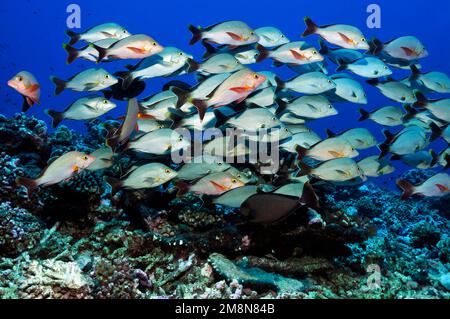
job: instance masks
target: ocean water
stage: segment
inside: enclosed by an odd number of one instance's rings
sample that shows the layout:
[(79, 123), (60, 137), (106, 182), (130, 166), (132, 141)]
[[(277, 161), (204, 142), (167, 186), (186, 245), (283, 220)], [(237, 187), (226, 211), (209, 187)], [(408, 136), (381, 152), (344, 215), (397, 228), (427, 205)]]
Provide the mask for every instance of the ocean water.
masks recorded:
[[(393, 162), (396, 172), (367, 180), (375, 187), (332, 187), (319, 195), (324, 208), (319, 214), (307, 210), (285, 223), (261, 227), (233, 222), (242, 218), (238, 210), (229, 210), (219, 206), (202, 206), (195, 197), (178, 198), (172, 193), (149, 190), (144, 194), (127, 190), (115, 197), (101, 186), (103, 173), (91, 173), (86, 181), (75, 179), (47, 188), (42, 187), (35, 197), (27, 197), (15, 183), (16, 176), (37, 175), (53, 151), (60, 152), (79, 142), (89, 145), (89, 141), (60, 141), (52, 135), (46, 142), (55, 150), (33, 150), (44, 154), (22, 154), (16, 150), (0, 158), (2, 172), (0, 190), (0, 298), (65, 298), (248, 298), (244, 288), (256, 285), (253, 297), (273, 297), (272, 291), (277, 290), (277, 297), (308, 298), (450, 298), (450, 272), (449, 197), (436, 199), (418, 198), (400, 202), (395, 180), (411, 169), (400, 161)], [(81, 28), (71, 29), (76, 33), (105, 22), (116, 22), (134, 34), (147, 34), (164, 46), (173, 46), (193, 55), (200, 62), (205, 48), (199, 43), (190, 47), (188, 24), (207, 26), (227, 20), (243, 20), (252, 28), (271, 26), (279, 28), (291, 41), (305, 41), (318, 48), (318, 35), (300, 38), (305, 28), (303, 17), (308, 16), (319, 25), (343, 23), (358, 27), (368, 40), (375, 37), (385, 42), (401, 36), (414, 35), (426, 46), (429, 56), (420, 60), (423, 72), (438, 71), (450, 74), (450, 44), (448, 40), (450, 4), (449, 0), (388, 0), (254, 1), (233, 0), (223, 1), (157, 1), (77, 0), (72, 1), (20, 0), (0, 2), (0, 113), (9, 119), (22, 110), (22, 97), (6, 84), (19, 71), (26, 70), (35, 75), (41, 86), (41, 105), (35, 105), (25, 114), (46, 122), (52, 133), (51, 120), (43, 109), (63, 110), (83, 94), (67, 90), (55, 97), (51, 76), (66, 79), (87, 68), (96, 67), (95, 63), (79, 59), (70, 65), (66, 64), (67, 54), (61, 45), (69, 41), (67, 31), (68, 5), (75, 4), (81, 8)], [(387, 105), (402, 106), (381, 95), (378, 89), (366, 84), (364, 78), (348, 73), (362, 84), (367, 94), (368, 104), (334, 103), (339, 115), (308, 122), (308, 126), (325, 139), (327, 129), (338, 132), (358, 127), (368, 128), (380, 144), (384, 140), (383, 127), (372, 121), (358, 122), (360, 106), (369, 112)], [(194, 74), (146, 80), (146, 90), (138, 98), (143, 98), (161, 91), (164, 84), (174, 79), (196, 84)], [(272, 71), (285, 81), (297, 74), (285, 66), (276, 69), (269, 60), (247, 66), (254, 71)], [(381, 27), (371, 29), (366, 22), (370, 14), (366, 8), (375, 3), (381, 10)], [(382, 272), (382, 286), (372, 291), (366, 275), (372, 268)], [(106, 121), (126, 114), (127, 101), (115, 101), (119, 107), (99, 118)], [(125, 70), (126, 65), (138, 61), (116, 61), (100, 65), (112, 73)], [(73, 289), (72, 282), (54, 281), (67, 267), (81, 284)], [(87, 134), (85, 122), (66, 120), (62, 124), (81, 134)], [(426, 147), (439, 153), (448, 146), (441, 137)], [(379, 154), (377, 146), (361, 151), (358, 159)], [(410, 75), (410, 71), (392, 68), (394, 78), (400, 80)], [(41, 275), (48, 276), (51, 287), (35, 280)], [(329, 74), (336, 73), (336, 65), (327, 60)], [(306, 291), (306, 279), (318, 285), (310, 291)], [(415, 171), (409, 175), (424, 181), (425, 177)], [(47, 265), (43, 269), (30, 267), (35, 262)], [(449, 97), (443, 94), (426, 94), (432, 98)], [(243, 276), (240, 282), (233, 282), (236, 273)], [(429, 170), (437, 173), (445, 170), (440, 166)], [(124, 172), (111, 169), (117, 178)], [(33, 288), (22, 289), (24, 280)], [(388, 129), (392, 132), (400, 131), (401, 126)], [(5, 141), (5, 149), (14, 148)], [(285, 269), (297, 269), (294, 274)]]

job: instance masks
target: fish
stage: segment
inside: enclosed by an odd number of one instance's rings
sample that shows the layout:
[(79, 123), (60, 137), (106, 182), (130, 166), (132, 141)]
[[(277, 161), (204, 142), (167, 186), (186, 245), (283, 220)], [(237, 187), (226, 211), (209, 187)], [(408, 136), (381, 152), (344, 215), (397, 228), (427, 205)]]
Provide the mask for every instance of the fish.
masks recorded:
[(329, 72), (327, 68), (328, 63), (324, 60), (325, 61), (314, 62), (307, 64), (297, 64), (299, 65), (291, 64), (287, 64), (288, 68), (292, 70), (298, 74), (303, 74), (313, 72), (320, 72), (327, 75)]
[(118, 82), (118, 79), (108, 72), (103, 69), (90, 68), (79, 73), (73, 76), (66, 81), (63, 80), (56, 77), (51, 77), (52, 82), (56, 85), (55, 95), (58, 95), (67, 89), (79, 92), (89, 92), (100, 91), (107, 88), (112, 86)]
[(209, 42), (202, 42), (202, 45), (205, 47), (206, 51), (203, 56), (203, 59), (207, 59), (213, 55), (220, 54), (229, 54), (233, 56), (237, 61), (243, 65), (253, 64), (256, 63), (261, 53), (252, 45), (245, 45), (231, 48), (226, 45), (221, 45), (217, 47), (212, 46)]
[(116, 104), (101, 96), (95, 95), (91, 95), (79, 99), (74, 102), (67, 107), (64, 111), (60, 112), (55, 110), (47, 109), (45, 110), (46, 114), (52, 118), (52, 127), (57, 127), (64, 119), (79, 120), (91, 120), (96, 118), (116, 108)]
[(330, 77), (335, 84), (335, 88), (333, 91), (329, 91), (324, 94), (333, 101), (339, 102), (346, 101), (351, 102), (357, 104), (368, 104), (367, 96), (363, 88), (360, 83), (346, 75), (342, 74), (335, 74)]
[(177, 152), (190, 146), (190, 142), (182, 135), (178, 133), (174, 130), (168, 128), (164, 128), (146, 134), (141, 136), (136, 139), (131, 141), (127, 144), (126, 149), (148, 154), (157, 155), (165, 155), (169, 154), (173, 152)]
[(56, 159), (46, 168), (42, 171), (38, 178), (34, 180), (22, 177), (18, 177), (16, 181), (17, 184), (26, 188), (29, 196), (40, 186), (46, 187), (70, 179), (75, 174), (87, 168), (94, 162), (95, 158), (92, 156), (76, 151), (73, 151), (66, 153)]
[(413, 153), (424, 149), (430, 142), (424, 129), (420, 127), (415, 125), (411, 125), (406, 127), (396, 134), (394, 135), (386, 130), (383, 132), (386, 138), (385, 142), (379, 145), (381, 151), (380, 158), (385, 156), (389, 152), (398, 155), (404, 155)]
[(286, 37), (284, 33), (279, 30), (278, 28), (272, 27), (260, 27), (262, 28), (255, 29), (256, 36), (257, 34), (259, 38), (258, 44), (262, 45), (262, 46), (267, 48), (276, 47), (283, 45), (290, 42), (290, 40)]
[(340, 137), (333, 137), (321, 141), (307, 149), (297, 145), (297, 151), (300, 159), (306, 157), (314, 159), (318, 161), (326, 161), (337, 158), (341, 158), (346, 157), (351, 158), (355, 157), (359, 155), (358, 151), (349, 143), (347, 139)]
[(239, 188), (245, 185), (241, 180), (237, 179), (234, 175), (229, 172), (225, 171), (226, 172), (218, 172), (207, 175), (191, 185), (181, 182), (179, 182), (176, 184), (179, 190), (178, 196), (181, 196), (188, 192), (190, 192), (202, 195), (220, 195), (224, 193), (233, 189)]
[(172, 180), (177, 176), (177, 172), (161, 163), (149, 163), (131, 170), (124, 179), (121, 180), (110, 176), (105, 176), (104, 179), (110, 186), (112, 195), (113, 197), (120, 189), (136, 190), (154, 188), (158, 187)]
[(315, 211), (320, 208), (318, 202), (317, 197), (312, 187), (309, 183), (305, 183), (303, 187), (298, 189), (298, 193), (294, 196), (271, 192), (272, 193), (258, 193), (251, 196), (245, 200), (240, 207), (240, 211), (243, 216), (247, 218), (250, 223), (266, 225), (273, 224), (282, 221), (302, 208), (311, 209)]
[(112, 149), (108, 146), (104, 146), (89, 154), (95, 159), (93, 163), (89, 165), (86, 169), (89, 171), (95, 171), (110, 168), (113, 164), (114, 153), (113, 153)]
[[(99, 53), (93, 46), (89, 45), (79, 49), (75, 48), (69, 44), (63, 44), (63, 47), (68, 54), (66, 62), (68, 65), (73, 63), (76, 59), (81, 58), (85, 60), (93, 62), (97, 62)], [(107, 49), (120, 40), (113, 38), (105, 38), (107, 39), (100, 40), (93, 43), (95, 46)], [(108, 59), (104, 59), (104, 62), (109, 61)]]
[(446, 125), (444, 129), (443, 129), (441, 133), (441, 137), (449, 144), (450, 144), (450, 125)]
[(201, 63), (196, 63), (195, 61), (191, 61), (189, 67), (188, 72), (197, 72), (208, 75), (224, 73), (230, 72), (231, 73), (243, 69), (244, 67), (232, 54), (228, 53), (219, 53), (211, 56), (206, 60)]
[(144, 134), (148, 133), (161, 129), (166, 128), (170, 128), (173, 124), (168, 121), (159, 121), (154, 119), (142, 118), (143, 117), (138, 115), (137, 126), (138, 132)]
[(23, 112), (27, 112), (34, 104), (40, 104), (40, 85), (34, 75), (27, 71), (21, 71), (7, 82), (8, 86), (16, 90), (20, 94), (21, 94), (24, 100), (22, 110)]
[(445, 126), (445, 122), (437, 118), (429, 111), (425, 109), (420, 109), (420, 111), (406, 104), (403, 106), (407, 112), (407, 114), (403, 117), (404, 121), (403, 125), (406, 127), (411, 126), (418, 126), (424, 129), (428, 132), (433, 132), (434, 135), (438, 137), (441, 133), (439, 128)]
[(308, 96), (302, 96), (288, 102), (283, 101), (285, 100), (278, 99), (277, 102), (278, 106), (277, 113), (281, 121), (283, 121), (283, 115), (288, 113), (306, 119), (317, 119), (337, 115), (338, 111), (334, 107), (327, 98), (321, 95), (312, 95)]
[(301, 146), (303, 148), (307, 149), (311, 148), (311, 146), (315, 145), (321, 141), (322, 141), (321, 137), (314, 132), (312, 131), (307, 131), (309, 132), (305, 132), (293, 133), (292, 137), (288, 140), (280, 144), (281, 149), (291, 153), (296, 153), (297, 151), (297, 146)]
[(403, 36), (384, 43), (377, 39), (378, 38), (373, 38), (371, 41), (369, 50), (371, 54), (378, 55), (386, 55), (392, 58), (409, 61), (413, 60), (414, 61), (428, 56), (428, 53), (425, 47), (420, 40), (413, 36)]
[(188, 62), (193, 59), (192, 55), (188, 54), (181, 50), (174, 47), (166, 47), (161, 52), (152, 54), (151, 56), (140, 61), (136, 66), (132, 67), (130, 71), (121, 72), (115, 73), (123, 79), (123, 88), (127, 89), (134, 80), (144, 80), (157, 77), (168, 77), (177, 74), (182, 74), (181, 68), (187, 66)]
[(438, 119), (443, 121), (447, 123), (450, 122), (450, 99), (444, 98), (434, 100), (430, 100), (425, 97), (421, 92), (415, 91), (416, 102), (414, 103), (414, 107), (418, 107), (425, 108)]
[(104, 59), (113, 60), (136, 59), (142, 59), (146, 58), (163, 51), (164, 47), (157, 42), (152, 38), (146, 35), (142, 34), (133, 35), (118, 41), (106, 49), (93, 43), (89, 44), (98, 51), (97, 63), (101, 63)]
[[(161, 121), (167, 121), (171, 119), (171, 111), (176, 110), (177, 108), (177, 96), (170, 90), (165, 90), (140, 100), (139, 101), (139, 113), (146, 115), (150, 119)], [(183, 111), (190, 112), (190, 109), (185, 110), (182, 107)]]
[(432, 150), (427, 151), (419, 151), (414, 153), (402, 155), (393, 155), (390, 160), (400, 160), (404, 163), (412, 167), (422, 169), (428, 169), (433, 167), (439, 162), (439, 156)]
[(335, 24), (323, 26), (319, 26), (312, 21), (310, 17), (305, 17), (306, 30), (303, 32), (302, 37), (306, 37), (313, 34), (317, 34), (318, 35), (328, 42), (336, 45), (340, 47), (348, 49), (361, 50), (369, 50), (369, 46), (368, 42), (362, 33), (359, 29), (353, 26), (342, 24)]
[(340, 66), (336, 69), (339, 71), (347, 70), (362, 77), (369, 78), (377, 78), (384, 77), (392, 75), (392, 71), (384, 62), (377, 58), (373, 57), (364, 57), (357, 60), (350, 62), (350, 63), (342, 60), (338, 61)]
[[(196, 99), (190, 95), (190, 99), (197, 109), (201, 120), (202, 120), (206, 112), (209, 107), (216, 108), (230, 104), (234, 102), (239, 103), (243, 101), (250, 94), (256, 90), (261, 83), (265, 81), (265, 76), (259, 74), (248, 69), (244, 69), (234, 73), (227, 78), (211, 92), (207, 99)], [(186, 101), (187, 97), (179, 93), (175, 92), (181, 101)]]
[(139, 106), (137, 101), (134, 97), (133, 99), (129, 100), (127, 107), (127, 113), (124, 120), (122, 124), (111, 136), (106, 139), (106, 145), (112, 148), (114, 152), (119, 148), (127, 144), (131, 137), (132, 133), (136, 130), (137, 122), (139, 111)]
[(240, 208), (243, 203), (251, 196), (257, 193), (259, 189), (259, 187), (255, 185), (246, 185), (241, 187), (233, 189), (224, 193), (218, 197), (212, 199), (212, 202), (217, 205), (220, 205), (233, 208)]
[(251, 154), (249, 149), (245, 142), (244, 136), (238, 136), (235, 134), (228, 134), (221, 137), (215, 138), (205, 143), (203, 147), (203, 154), (214, 156), (221, 158), (226, 157), (239, 157)]
[(311, 72), (293, 78), (285, 82), (281, 81), (278, 82), (278, 89), (285, 89), (304, 94), (320, 94), (335, 89), (336, 85), (332, 79), (326, 75), (320, 72)]
[(450, 93), (450, 79), (447, 74), (440, 72), (435, 71), (423, 73), (418, 69), (416, 65), (412, 65), (411, 68), (412, 74), (409, 80), (417, 82), (421, 86), (433, 92), (440, 93)]
[(313, 168), (307, 165), (300, 161), (300, 171), (298, 176), (303, 176), (308, 175), (325, 181), (332, 182), (344, 182), (353, 180), (358, 179), (366, 179), (362, 170), (354, 160), (350, 158), (336, 158), (324, 162)]
[(309, 133), (313, 131), (304, 124), (285, 124), (286, 127), (290, 130), (292, 134), (303, 133)]
[(221, 45), (227, 45), (232, 47), (241, 46), (258, 42), (259, 38), (253, 29), (252, 29), (245, 23), (241, 21), (226, 21), (221, 23), (215, 24), (205, 28), (197, 27), (190, 25), (189, 30), (192, 34), (192, 38), (188, 44), (192, 45), (201, 40)]
[(365, 128), (353, 128), (345, 131), (341, 133), (337, 134), (328, 129), (327, 132), (328, 137), (336, 137), (338, 136), (347, 140), (354, 149), (359, 150), (363, 150), (374, 146), (377, 144), (377, 140), (375, 138), (369, 130)]
[(321, 55), (326, 56), (334, 63), (338, 65), (343, 62), (348, 64), (361, 59), (366, 56), (362, 53), (353, 49), (333, 48), (329, 48), (323, 40), (319, 38), (319, 47), (320, 45), (319, 51)]
[(405, 114), (399, 107), (391, 106), (386, 106), (375, 110), (371, 112), (369, 112), (361, 108), (359, 111), (361, 115), (358, 121), (363, 121), (369, 119), (381, 125), (386, 126), (398, 126), (403, 124), (403, 118)]
[(199, 179), (209, 174), (226, 171), (231, 168), (230, 164), (224, 162), (215, 157), (206, 155), (202, 155), (193, 158), (185, 163), (178, 171), (177, 179), (187, 181), (191, 181)]
[(228, 117), (218, 110), (215, 111), (215, 116), (217, 120), (216, 127), (224, 126), (225, 127), (230, 127), (239, 128), (243, 130), (255, 131), (259, 129), (268, 129), (281, 126), (282, 124), (275, 115), (266, 108), (258, 107), (248, 108), (243, 111), (236, 114), (230, 117)]
[(389, 159), (385, 157), (380, 159), (378, 155), (374, 155), (365, 158), (357, 162), (357, 164), (363, 172), (364, 176), (371, 177), (377, 177), (389, 174), (395, 171), (395, 167), (390, 164)]
[(369, 84), (379, 89), (382, 94), (388, 98), (396, 102), (410, 104), (416, 102), (416, 98), (413, 90), (403, 83), (394, 80), (390, 78), (386, 81), (379, 81), (379, 79), (373, 79), (365, 81)]
[(79, 41), (83, 41), (91, 43), (106, 39), (115, 39), (119, 40), (130, 36), (131, 34), (123, 27), (115, 23), (105, 23), (91, 28), (81, 33), (77, 33), (67, 29), (66, 33), (70, 38), (69, 45), (73, 45)]
[(425, 181), (419, 185), (415, 186), (406, 180), (400, 179), (396, 181), (397, 186), (403, 191), (401, 197), (402, 201), (407, 199), (413, 195), (418, 195), (428, 197), (441, 197), (450, 194), (450, 176), (445, 173), (438, 173)]
[(260, 128), (255, 131), (249, 130), (245, 130), (243, 136), (247, 137), (249, 141), (253, 141), (261, 143), (274, 143), (283, 141), (292, 137), (292, 133), (281, 123), (280, 126), (269, 128)]
[(446, 169), (450, 168), (450, 147), (448, 147), (442, 151), (439, 155), (439, 165), (440, 165), (445, 169)]
[(254, 105), (262, 107), (267, 107), (267, 108), (271, 106), (275, 103), (276, 95), (276, 89), (273, 87), (265, 87), (267, 88), (260, 89), (256, 91), (251, 94), (246, 98), (245, 103), (250, 106), (250, 105)]
[(257, 59), (257, 62), (260, 62), (267, 58), (270, 58), (274, 60), (275, 66), (279, 66), (283, 64), (287, 64), (300, 65), (308, 64), (316, 62), (320, 62), (324, 60), (324, 58), (319, 52), (316, 48), (307, 43), (303, 41), (296, 41), (287, 43), (271, 51), (266, 49), (261, 46), (257, 46), (257, 49), (261, 52)]

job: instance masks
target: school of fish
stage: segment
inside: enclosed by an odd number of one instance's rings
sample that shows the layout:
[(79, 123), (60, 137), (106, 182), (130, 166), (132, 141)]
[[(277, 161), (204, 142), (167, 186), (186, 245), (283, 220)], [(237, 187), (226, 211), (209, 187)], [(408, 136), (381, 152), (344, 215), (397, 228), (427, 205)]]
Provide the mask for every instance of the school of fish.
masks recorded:
[[(413, 36), (402, 36), (387, 42), (376, 39), (367, 39), (358, 28), (346, 24), (319, 25), (307, 16), (302, 37), (308, 40), (315, 34), (319, 39), (317, 47), (305, 41), (292, 41), (276, 27), (252, 28), (242, 21), (226, 21), (206, 27), (188, 26), (192, 34), (191, 45), (201, 42), (206, 51), (201, 61), (175, 47), (164, 45), (146, 34), (131, 34), (126, 28), (114, 23), (100, 24), (81, 33), (67, 31), (70, 41), (62, 46), (68, 53), (67, 64), (81, 58), (92, 62), (94, 66), (65, 80), (52, 75), (56, 96), (67, 90), (85, 93), (64, 110), (45, 109), (55, 128), (63, 121), (74, 120), (91, 121), (118, 107), (118, 101), (128, 101), (119, 128), (111, 128), (105, 145), (91, 154), (68, 152), (50, 163), (35, 180), (20, 178), (16, 181), (27, 188), (30, 194), (38, 188), (68, 180), (83, 170), (101, 170), (111, 167), (124, 153), (142, 159), (120, 178), (105, 176), (113, 195), (122, 190), (132, 191), (162, 187), (166, 191), (177, 190), (179, 197), (188, 192), (201, 196), (205, 202), (237, 208), (254, 222), (269, 223), (277, 221), (302, 205), (314, 210), (319, 207), (314, 189), (315, 184), (359, 185), (369, 178), (392, 173), (395, 169), (392, 162), (399, 161), (418, 169), (436, 168), (439, 172), (418, 186), (404, 180), (397, 180), (397, 186), (403, 190), (402, 200), (414, 195), (433, 197), (450, 195), (450, 176), (444, 171), (450, 167), (450, 98), (430, 99), (426, 94), (450, 94), (450, 78), (439, 71), (424, 72), (419, 61), (429, 55), (421, 41)], [(323, 139), (306, 125), (309, 121), (338, 115), (337, 103), (346, 102), (362, 105), (369, 103), (361, 83), (361, 78), (393, 102), (370, 112), (363, 107), (359, 108), (360, 121), (370, 120), (378, 124), (387, 138), (380, 144), (367, 128), (352, 128), (338, 133), (327, 130), (328, 137)], [(279, 169), (261, 174), (259, 169), (269, 164), (261, 159), (250, 165), (236, 165), (224, 159), (251, 156), (252, 150), (247, 143), (237, 141), (232, 134), (208, 140), (178, 133), (177, 128), (197, 131), (234, 129), (249, 139), (279, 144)], [(23, 112), (40, 103), (41, 84), (32, 73), (22, 71), (8, 81), (8, 85), (23, 96)], [(173, 77), (193, 73), (198, 83), (193, 86), (177, 80), (168, 81), (163, 90), (145, 98), (139, 96), (145, 88), (145, 80), (157, 77)], [(270, 58), (274, 67), (286, 66), (298, 74), (291, 79), (282, 79), (271, 71), (254, 72), (249, 66)], [(173, 154), (192, 148), (196, 143), (201, 145), (203, 156), (192, 156), (189, 161), (178, 163), (171, 161)], [(98, 66), (118, 60), (139, 60), (124, 70), (111, 73)], [(439, 155), (428, 146), (439, 137), (448, 145)], [(359, 151), (378, 146), (380, 155), (358, 158)], [(404, 79), (392, 78), (395, 69), (410, 69), (412, 74)], [(330, 62), (335, 64), (337, 73), (329, 74)], [(387, 128), (398, 127), (396, 134)], [(264, 137), (257, 135), (264, 130)]]

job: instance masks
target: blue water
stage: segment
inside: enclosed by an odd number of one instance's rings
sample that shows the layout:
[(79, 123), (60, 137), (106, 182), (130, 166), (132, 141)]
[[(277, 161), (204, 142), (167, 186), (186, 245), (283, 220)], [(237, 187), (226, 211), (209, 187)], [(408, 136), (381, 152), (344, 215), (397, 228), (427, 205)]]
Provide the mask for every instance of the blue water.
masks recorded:
[[(243, 0), (213, 1), (119, 1), (115, 0), (73, 1), (29, 1), (2, 1), (0, 5), (0, 92), (1, 98), (0, 113), (10, 116), (21, 110), (22, 98), (5, 84), (8, 80), (20, 70), (28, 70), (38, 78), (42, 87), (42, 106), (34, 106), (28, 113), (50, 123), (50, 119), (42, 112), (46, 108), (63, 109), (81, 95), (68, 91), (59, 96), (54, 96), (54, 86), (49, 79), (52, 74), (65, 79), (84, 69), (96, 65), (90, 62), (78, 60), (70, 66), (66, 65), (66, 53), (62, 47), (62, 43), (69, 40), (65, 34), (67, 17), (66, 8), (70, 3), (80, 4), (82, 12), (82, 30), (106, 22), (117, 22), (134, 34), (142, 33), (150, 35), (165, 46), (174, 46), (192, 54), (199, 60), (204, 49), (201, 45), (189, 46), (190, 33), (187, 28), (188, 24), (207, 26), (221, 21), (233, 19), (246, 21), (251, 27), (277, 26), (293, 41), (299, 39), (304, 29), (303, 17), (308, 15), (320, 25), (338, 23), (352, 24), (360, 28), (368, 39), (375, 36), (384, 41), (404, 35), (415, 35), (426, 45), (431, 56), (421, 61), (424, 71), (438, 70), (450, 74), (449, 58), (450, 46), (448, 39), (450, 2), (446, 0), (424, 1), (302, 1), (247, 1)], [(311, 123), (310, 127), (323, 136), (327, 128), (337, 131), (359, 126), (366, 126), (382, 142), (381, 126), (369, 121), (358, 123), (358, 105), (347, 103), (336, 104), (340, 115)], [(367, 5), (374, 2), (381, 6), (382, 29), (369, 29), (366, 25)], [(372, 110), (383, 106), (395, 104), (380, 94), (377, 89), (370, 87), (364, 83), (369, 102), (365, 109)], [(295, 74), (286, 68), (272, 69), (269, 62), (249, 66), (255, 70), (274, 70), (285, 80)], [(164, 83), (172, 79), (152, 79), (147, 81), (147, 89), (143, 97), (159, 91)], [(126, 62), (118, 62), (101, 65), (111, 72), (122, 70)], [(120, 102), (119, 107), (107, 115), (114, 117), (124, 114), (125, 102)], [(70, 121), (63, 123), (74, 129), (83, 130), (83, 123)], [(395, 70), (394, 77), (400, 79), (408, 75), (406, 71)], [(441, 141), (430, 145), (438, 152), (445, 146)], [(309, 43), (317, 45), (317, 36), (306, 38)], [(361, 155), (376, 154), (379, 150), (372, 148)], [(391, 176), (397, 176), (405, 167), (397, 163), (398, 171)], [(184, 76), (183, 79), (194, 83), (194, 76)], [(329, 71), (333, 74), (335, 66), (329, 62)], [(384, 183), (389, 176), (376, 181)]]

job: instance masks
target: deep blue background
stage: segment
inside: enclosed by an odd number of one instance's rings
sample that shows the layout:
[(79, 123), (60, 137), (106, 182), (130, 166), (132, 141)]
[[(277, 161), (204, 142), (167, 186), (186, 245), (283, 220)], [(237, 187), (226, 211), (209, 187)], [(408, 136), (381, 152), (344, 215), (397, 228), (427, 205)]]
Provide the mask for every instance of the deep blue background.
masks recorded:
[[(7, 80), (21, 70), (27, 70), (35, 74), (42, 86), (42, 105), (33, 107), (29, 114), (50, 122), (43, 112), (45, 108), (63, 109), (81, 95), (68, 91), (57, 97), (53, 96), (54, 86), (49, 79), (50, 75), (66, 78), (95, 64), (85, 61), (79, 61), (69, 66), (65, 65), (66, 55), (61, 44), (69, 39), (65, 34), (67, 14), (66, 7), (71, 3), (80, 4), (82, 11), (82, 30), (101, 23), (116, 22), (124, 26), (133, 34), (142, 33), (148, 34), (165, 46), (175, 46), (200, 58), (203, 51), (201, 45), (189, 46), (190, 33), (187, 29), (188, 24), (207, 26), (221, 21), (233, 19), (246, 21), (253, 28), (273, 25), (281, 29), (292, 41), (299, 40), (304, 28), (303, 17), (308, 15), (320, 25), (338, 23), (352, 24), (360, 28), (368, 39), (375, 36), (384, 41), (403, 35), (416, 35), (426, 46), (431, 55), (421, 62), (425, 71), (438, 70), (449, 73), (450, 42), (448, 41), (450, 0), (382, 1), (332, 1), (328, 0), (304, 1), (249, 1), (244, 0), (212, 1), (148, 1), (120, 0), (72, 1), (29, 0), (25, 1), (2, 1), (0, 5), (0, 92), (1, 98), (0, 113), (10, 116), (21, 110), (22, 98), (6, 85)], [(382, 141), (381, 127), (369, 121), (358, 123), (358, 105), (347, 103), (337, 105), (340, 115), (315, 122), (309, 125), (323, 136), (326, 127), (338, 131), (358, 126), (368, 127)], [(367, 29), (366, 24), (366, 6), (374, 2), (382, 7), (382, 29)], [(370, 103), (363, 108), (371, 110), (387, 105), (395, 104), (379, 94), (377, 89), (365, 85)], [(294, 74), (285, 68), (271, 69), (269, 62), (251, 66), (255, 70), (272, 69), (279, 73), (282, 78), (288, 78)], [(153, 79), (148, 81), (146, 95), (157, 92), (168, 79)], [(101, 65), (112, 72), (122, 69), (124, 62)], [(119, 107), (110, 115), (115, 116), (124, 113), (125, 104), (120, 102)], [(64, 124), (83, 131), (83, 124), (71, 121)], [(396, 71), (394, 77), (400, 79), (408, 74), (403, 71)], [(433, 146), (438, 153), (445, 145), (436, 142)], [(312, 44), (317, 45), (317, 36), (306, 38)], [(374, 148), (363, 154), (375, 154), (379, 151)], [(335, 67), (331, 62), (328, 69), (333, 73)], [(192, 76), (186, 76), (187, 81), (193, 81)]]

